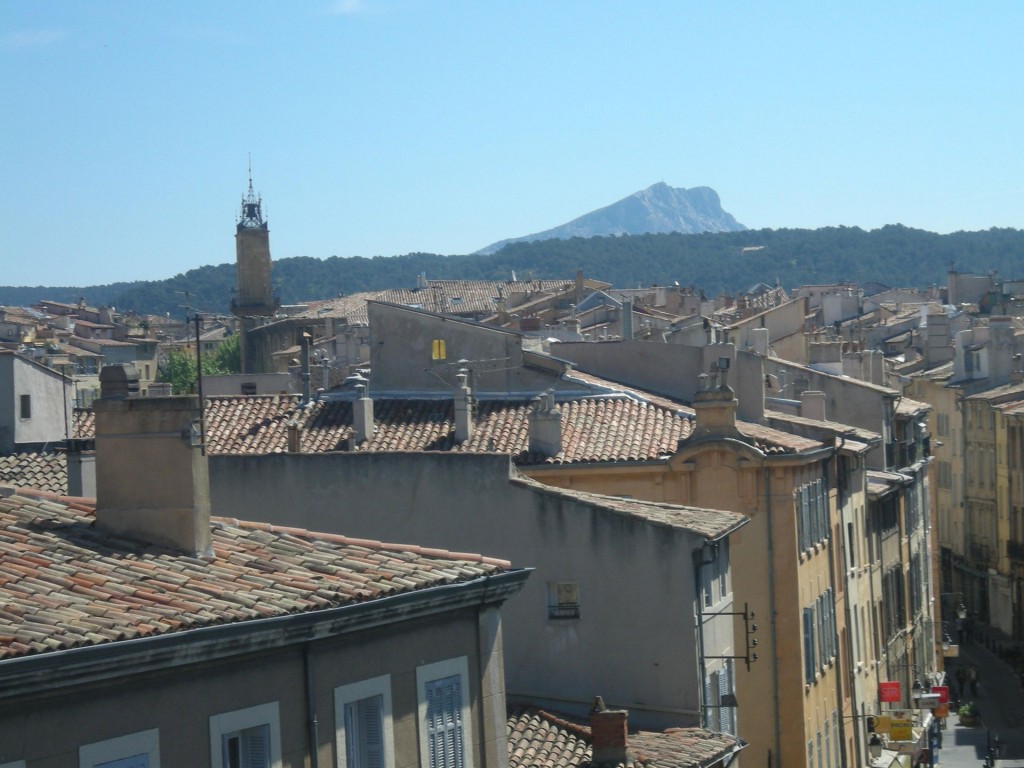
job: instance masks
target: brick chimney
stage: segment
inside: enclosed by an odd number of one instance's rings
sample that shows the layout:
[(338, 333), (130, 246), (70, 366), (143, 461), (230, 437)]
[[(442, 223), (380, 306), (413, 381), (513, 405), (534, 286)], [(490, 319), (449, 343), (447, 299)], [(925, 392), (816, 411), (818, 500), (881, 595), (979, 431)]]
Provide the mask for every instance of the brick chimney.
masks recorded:
[(457, 385), (454, 391), (455, 439), (458, 444), (465, 444), (471, 439), (473, 432), (472, 393), (468, 383), (468, 370), (462, 367), (457, 374)]
[(602, 697), (597, 696), (589, 714), (591, 731), (592, 763), (612, 765), (631, 762), (633, 758), (628, 748), (628, 712), (624, 710), (611, 710), (606, 707)]
[(554, 456), (562, 451), (562, 424), (561, 411), (555, 404), (553, 393), (549, 391), (535, 399), (533, 407), (528, 416), (529, 432), (529, 447), (530, 451), (547, 456)]
[(96, 429), (96, 467), (97, 525), (122, 536), (180, 550), (191, 555), (211, 554), (209, 476), (207, 459), (200, 442), (200, 402), (196, 396), (144, 398), (127, 395), (131, 366), (105, 366), (101, 374), (101, 398), (94, 402)]

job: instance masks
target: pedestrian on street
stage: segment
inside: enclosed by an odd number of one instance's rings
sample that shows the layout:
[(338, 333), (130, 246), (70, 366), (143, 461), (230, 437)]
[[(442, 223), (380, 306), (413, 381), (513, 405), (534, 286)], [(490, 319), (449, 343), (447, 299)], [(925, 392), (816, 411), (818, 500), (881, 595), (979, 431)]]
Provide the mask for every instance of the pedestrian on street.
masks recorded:
[(979, 679), (977, 667), (972, 665), (968, 674), (971, 691), (972, 696), (976, 697), (978, 694), (978, 685)]
[(963, 667), (958, 667), (955, 674), (958, 687), (962, 694), (966, 692), (965, 686), (966, 676)]

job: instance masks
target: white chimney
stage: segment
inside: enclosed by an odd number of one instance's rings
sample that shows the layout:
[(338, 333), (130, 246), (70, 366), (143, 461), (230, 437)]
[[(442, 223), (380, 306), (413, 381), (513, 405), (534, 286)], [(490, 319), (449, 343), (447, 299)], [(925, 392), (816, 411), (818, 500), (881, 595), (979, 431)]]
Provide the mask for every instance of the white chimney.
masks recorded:
[(561, 412), (555, 404), (553, 393), (549, 391), (543, 395), (535, 398), (533, 407), (528, 417), (529, 431), (529, 451), (548, 456), (555, 456), (562, 451), (562, 423)]
[(366, 395), (367, 389), (365, 384), (359, 384), (356, 388), (358, 394), (353, 404), (354, 445), (358, 446), (364, 442), (372, 439), (374, 432), (373, 400)]
[(464, 368), (457, 373), (457, 385), (454, 391), (455, 439), (458, 444), (466, 444), (473, 436), (472, 392), (468, 384), (468, 371)]

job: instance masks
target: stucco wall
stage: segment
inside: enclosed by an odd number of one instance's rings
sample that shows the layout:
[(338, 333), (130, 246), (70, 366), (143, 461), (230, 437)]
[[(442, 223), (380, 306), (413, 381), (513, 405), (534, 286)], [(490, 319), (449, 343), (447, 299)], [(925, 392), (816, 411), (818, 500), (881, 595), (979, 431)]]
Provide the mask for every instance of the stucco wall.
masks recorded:
[[(558, 384), (553, 372), (538, 371), (523, 365), (522, 338), (519, 334), (466, 321), (376, 302), (367, 304), (370, 327), (371, 392), (402, 391), (450, 391), (455, 385), (455, 376), (461, 366), (457, 361), (466, 360), (465, 366), (473, 371), (474, 388), (482, 392), (539, 392)], [(432, 343), (435, 339), (445, 341), (446, 360), (432, 360)]]
[[(299, 644), (207, 664), (196, 658), (188, 664), (123, 679), (113, 667), (108, 681), (34, 699), (0, 703), (0, 763), (24, 758), (30, 768), (79, 768), (79, 747), (154, 728), (159, 729), (160, 760), (162, 766), (208, 766), (210, 762), (210, 717), (276, 701), (279, 706), (282, 761), (285, 766), (304, 766), (309, 750), (303, 645)], [(494, 707), (493, 697), (504, 692), (481, 689), (481, 667), (492, 665), (501, 648), (500, 631), (481, 631), (475, 610), (401, 624), (393, 624), (315, 642), (310, 645), (318, 726), (319, 765), (336, 765), (334, 688), (386, 674), (390, 674), (396, 768), (413, 768), (419, 765), (416, 667), (465, 655), (467, 659), (472, 713), (470, 722), (477, 768), (498, 768), (493, 732), (504, 727), (503, 710)], [(488, 718), (487, 735), (481, 733), (481, 718)]]
[[(11, 354), (1, 354), (0, 359), (0, 392), (4, 393), (0, 411), (0, 453), (12, 453), (20, 446), (50, 446), (65, 439), (73, 405), (70, 391), (65, 395), (63, 377), (56, 372)], [(23, 420), (20, 416), (21, 395), (31, 395), (31, 418)]]
[[(509, 457), (496, 455), (363, 453), (306, 455), (216, 456), (210, 459), (212, 513), (371, 538), (482, 553), (511, 560), (514, 566), (537, 568), (522, 593), (505, 606), (505, 665), (508, 691), (551, 701), (553, 706), (582, 712), (599, 693), (609, 704), (630, 708), (631, 722), (652, 727), (696, 721), (700, 690), (695, 639), (693, 550), (700, 547), (703, 539), (604, 510), (539, 488), (527, 481), (509, 482)], [(548, 619), (548, 582), (578, 582), (581, 616), (577, 619)], [(728, 622), (721, 620), (718, 647), (730, 645)]]

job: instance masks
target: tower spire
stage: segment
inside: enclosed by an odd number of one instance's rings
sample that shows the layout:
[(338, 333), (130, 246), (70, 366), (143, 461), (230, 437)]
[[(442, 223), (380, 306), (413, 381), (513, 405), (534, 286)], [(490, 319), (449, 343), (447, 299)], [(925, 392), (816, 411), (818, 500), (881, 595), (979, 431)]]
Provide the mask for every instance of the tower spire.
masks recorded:
[(268, 226), (263, 217), (262, 208), (262, 199), (255, 194), (253, 185), (251, 156), (250, 152), (249, 157), (249, 184), (247, 194), (242, 198), (241, 211), (237, 224), (238, 232), (247, 229), (258, 229), (267, 230)]

